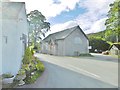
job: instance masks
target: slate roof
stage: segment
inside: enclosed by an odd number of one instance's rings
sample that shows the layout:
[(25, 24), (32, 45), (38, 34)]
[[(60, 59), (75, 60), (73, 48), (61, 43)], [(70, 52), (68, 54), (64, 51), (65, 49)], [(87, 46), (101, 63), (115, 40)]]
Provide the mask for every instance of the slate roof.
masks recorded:
[(116, 46), (120, 51), (120, 44), (114, 44), (110, 47), (109, 51), (113, 46), (113, 45)]
[(80, 30), (84, 35), (87, 39), (88, 39), (88, 38), (79, 26), (78, 24), (78, 26), (74, 26), (74, 27), (63, 30), (49, 35), (45, 38), (42, 40), (45, 42), (47, 42), (51, 40), (51, 39), (54, 40), (59, 40), (64, 39), (75, 30), (78, 28), (80, 29)]

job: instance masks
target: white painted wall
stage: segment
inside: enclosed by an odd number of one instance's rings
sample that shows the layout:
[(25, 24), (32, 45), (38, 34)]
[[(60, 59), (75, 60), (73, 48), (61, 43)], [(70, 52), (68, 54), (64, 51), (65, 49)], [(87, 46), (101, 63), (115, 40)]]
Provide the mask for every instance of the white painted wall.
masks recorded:
[[(0, 76), (2, 72), (2, 30), (0, 29)], [(0, 23), (0, 27), (2, 26)], [(1, 21), (0, 20), (0, 22), (1, 22)]]
[(114, 44), (110, 50), (110, 54), (113, 55), (119, 55), (120, 53), (120, 51)]
[[(0, 18), (0, 76), (2, 73), (2, 20)], [(1, 13), (0, 12), (0, 17), (2, 17)], [(1, 2), (0, 4), (1, 6)]]
[(2, 22), (2, 31), (3, 29), (2, 36), (2, 58), (3, 56), (2, 63), (2, 69), (3, 73), (10, 73), (17, 74), (18, 71), (21, 65), (22, 58), (24, 53), (24, 48), (22, 40), (20, 40), (20, 37), (22, 37), (22, 34), (26, 34), (27, 36), (28, 28), (27, 20), (26, 18), (25, 7), (24, 3), (19, 3), (22, 4), (23, 4), (23, 6), (20, 11), (18, 17), (15, 19), (3, 19)]

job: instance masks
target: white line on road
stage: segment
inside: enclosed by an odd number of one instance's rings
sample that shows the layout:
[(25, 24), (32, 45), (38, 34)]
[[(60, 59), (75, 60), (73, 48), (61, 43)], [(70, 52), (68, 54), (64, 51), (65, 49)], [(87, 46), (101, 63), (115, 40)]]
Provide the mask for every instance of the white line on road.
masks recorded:
[(70, 67), (77, 70), (87, 74), (87, 75), (91, 75), (97, 78), (100, 78), (100, 76), (90, 72), (83, 69), (81, 69), (72, 65), (67, 65)]

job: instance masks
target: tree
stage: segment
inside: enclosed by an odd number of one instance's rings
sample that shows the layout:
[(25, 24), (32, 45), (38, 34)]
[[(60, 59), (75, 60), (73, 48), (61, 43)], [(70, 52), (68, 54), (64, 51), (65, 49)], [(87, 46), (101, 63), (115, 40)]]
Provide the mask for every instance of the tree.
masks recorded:
[(32, 53), (29, 47), (27, 47), (24, 54), (23, 61), (22, 59), (23, 64), (30, 64), (32, 60)]
[(37, 10), (33, 10), (35, 11), (32, 11), (28, 14), (27, 15), (28, 20), (30, 25), (29, 38), (31, 42), (33, 39), (34, 45), (35, 46), (36, 46), (37, 40), (41, 39), (41, 36), (44, 36), (45, 38), (45, 33), (49, 31), (50, 29), (50, 23), (45, 21), (47, 20), (46, 19), (44, 15), (42, 15), (42, 13)]
[(91, 47), (92, 45), (92, 49), (90, 49), (90, 52), (95, 52), (96, 49), (99, 53), (100, 52), (108, 50), (109, 46), (110, 48), (110, 44), (109, 44), (104, 40), (98, 37), (91, 37), (93, 36), (89, 37), (89, 43)]
[(105, 36), (107, 40), (114, 40), (115, 37), (116, 39), (117, 40), (111, 42), (116, 42), (120, 41), (120, 19), (119, 21), (120, 15), (120, 0), (115, 0), (114, 3), (109, 5), (110, 7), (110, 9), (108, 13), (108, 18), (105, 23), (106, 27), (106, 31)]

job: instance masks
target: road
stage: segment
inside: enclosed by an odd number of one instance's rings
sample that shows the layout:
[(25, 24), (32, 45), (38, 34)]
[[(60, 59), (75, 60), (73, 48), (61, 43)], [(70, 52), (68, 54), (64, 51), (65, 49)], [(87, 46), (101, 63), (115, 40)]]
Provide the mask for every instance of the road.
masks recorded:
[(33, 84), (27, 85), (25, 85), (19, 88), (114, 88), (118, 87), (118, 65), (117, 58), (114, 58), (110, 56), (107, 56), (98, 54), (94, 54), (93, 53), (94, 57), (71, 57), (63, 56), (65, 57), (60, 56), (56, 56), (40, 54), (36, 54), (35, 56), (36, 56), (43, 62), (45, 66), (45, 70), (41, 77)]

